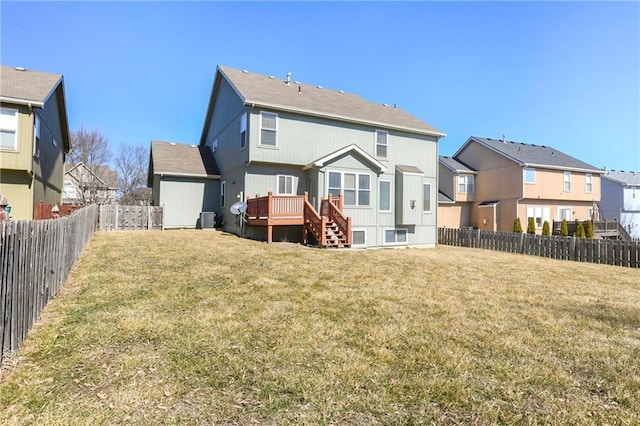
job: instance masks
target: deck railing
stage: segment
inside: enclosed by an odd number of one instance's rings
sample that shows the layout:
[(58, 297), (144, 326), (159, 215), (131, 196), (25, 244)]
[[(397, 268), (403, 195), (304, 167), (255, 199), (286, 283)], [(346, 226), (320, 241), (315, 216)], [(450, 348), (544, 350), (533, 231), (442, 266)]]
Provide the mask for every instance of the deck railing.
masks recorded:
[(303, 240), (304, 245), (308, 243), (308, 232), (311, 231), (321, 247), (326, 246), (326, 235), (324, 231), (326, 224), (326, 216), (320, 216), (313, 207), (309, 201), (305, 198), (304, 203), (304, 217)]
[(290, 219), (298, 219), (302, 220), (303, 214), (305, 195), (299, 196), (275, 196), (270, 191), (267, 196), (260, 197), (258, 194), (255, 198), (251, 198), (247, 200), (247, 215), (249, 219), (262, 219), (267, 220)]
[(346, 236), (346, 245), (351, 246), (351, 218), (343, 215), (341, 208), (343, 200), (341, 196), (337, 197), (331, 197), (330, 195), (329, 199), (322, 199), (322, 208), (323, 216), (327, 216), (333, 222), (337, 225), (342, 234)]

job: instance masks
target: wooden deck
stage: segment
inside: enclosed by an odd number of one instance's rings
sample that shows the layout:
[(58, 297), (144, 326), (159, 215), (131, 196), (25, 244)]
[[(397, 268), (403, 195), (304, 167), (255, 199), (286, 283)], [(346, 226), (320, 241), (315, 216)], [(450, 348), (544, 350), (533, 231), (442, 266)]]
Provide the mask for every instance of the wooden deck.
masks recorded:
[[(267, 196), (256, 195), (255, 198), (247, 198), (247, 204), (246, 217), (248, 225), (267, 227), (267, 242), (272, 243), (274, 226), (298, 225), (303, 227), (304, 242), (308, 242), (308, 233), (311, 232), (321, 247), (349, 247), (351, 243), (351, 219), (342, 215), (343, 205), (342, 197), (332, 197), (322, 200), (320, 214), (316, 211), (309, 201), (308, 194), (292, 196), (277, 196), (269, 192)], [(332, 231), (327, 231), (330, 227)]]

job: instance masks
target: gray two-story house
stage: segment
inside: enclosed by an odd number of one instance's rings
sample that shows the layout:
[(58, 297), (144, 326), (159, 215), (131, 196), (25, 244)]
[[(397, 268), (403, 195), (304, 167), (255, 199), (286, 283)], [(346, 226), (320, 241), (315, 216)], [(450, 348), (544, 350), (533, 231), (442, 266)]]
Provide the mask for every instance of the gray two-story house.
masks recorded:
[(220, 173), (220, 197), (217, 210), (226, 231), (269, 241), (311, 241), (323, 246), (367, 247), (416, 244), (432, 246), (437, 242), (438, 141), (445, 134), (395, 106), (372, 103), (356, 95), (294, 81), (289, 77), (282, 79), (219, 66), (216, 72), (200, 143), (211, 149)]

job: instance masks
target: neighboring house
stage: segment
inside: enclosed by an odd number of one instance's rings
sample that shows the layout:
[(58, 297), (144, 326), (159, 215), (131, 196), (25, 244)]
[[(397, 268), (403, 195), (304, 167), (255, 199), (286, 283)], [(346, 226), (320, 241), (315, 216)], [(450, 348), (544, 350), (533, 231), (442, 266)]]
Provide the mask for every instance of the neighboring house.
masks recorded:
[[(438, 141), (445, 134), (395, 106), (372, 103), (356, 95), (293, 81), (287, 76), (286, 80), (219, 66), (216, 73), (200, 143), (210, 149), (220, 169), (220, 194), (216, 208), (222, 216), (224, 230), (253, 238), (272, 240), (306, 240), (310, 234), (322, 247), (326, 238), (340, 240), (339, 245), (368, 247), (415, 244), (434, 246), (437, 241), (436, 201), (438, 173)], [(247, 202), (247, 222), (229, 210), (237, 202)]]
[(466, 165), (453, 158), (444, 156), (439, 156), (439, 189), (438, 212), (438, 227), (459, 228), (470, 225), (475, 197), (475, 177), (478, 173)]
[(163, 207), (163, 217), (164, 228), (194, 228), (198, 226), (200, 218), (202, 212), (220, 212), (220, 175), (211, 151), (208, 147), (167, 142), (151, 141), (149, 171), (147, 185), (152, 188), (152, 205)]
[[(441, 158), (440, 191), (455, 203), (473, 203), (469, 217), (462, 214), (459, 221), (460, 226), (470, 226), (492, 231), (512, 231), (515, 218), (519, 217), (525, 230), (530, 216), (534, 219), (537, 233), (541, 232), (543, 223), (567, 219), (568, 221), (598, 219), (597, 203), (601, 200), (600, 177), (604, 171), (550, 147), (488, 138), (470, 137), (452, 158)], [(454, 213), (449, 210), (456, 204), (440, 203), (439, 212), (443, 217)]]
[(628, 172), (611, 170), (606, 172), (602, 177), (601, 183), (602, 187), (602, 197), (600, 203), (600, 209), (605, 220), (617, 220), (629, 234), (631, 238), (640, 239), (640, 172)]
[(8, 199), (12, 208), (11, 215), (13, 219), (34, 219), (34, 206), (40, 202), (47, 204), (61, 204), (64, 176), (64, 165), (65, 155), (70, 149), (70, 143), (63, 76), (11, 67), (4, 66), (0, 67), (0, 193)]
[(65, 179), (63, 193), (63, 204), (111, 204), (115, 203), (118, 179), (118, 173), (103, 165), (90, 167), (81, 162), (70, 167), (65, 173)]

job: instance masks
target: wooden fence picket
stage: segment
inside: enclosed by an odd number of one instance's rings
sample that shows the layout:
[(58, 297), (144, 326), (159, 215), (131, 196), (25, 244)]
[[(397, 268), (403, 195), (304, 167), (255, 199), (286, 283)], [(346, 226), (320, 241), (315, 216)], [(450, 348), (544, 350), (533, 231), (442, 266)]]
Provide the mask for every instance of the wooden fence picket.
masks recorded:
[(438, 228), (438, 244), (479, 248), (490, 250), (510, 252), (566, 260), (614, 265), (636, 268), (640, 267), (640, 241), (580, 238), (556, 236), (548, 236), (529, 234), (485, 231), (469, 229)]

